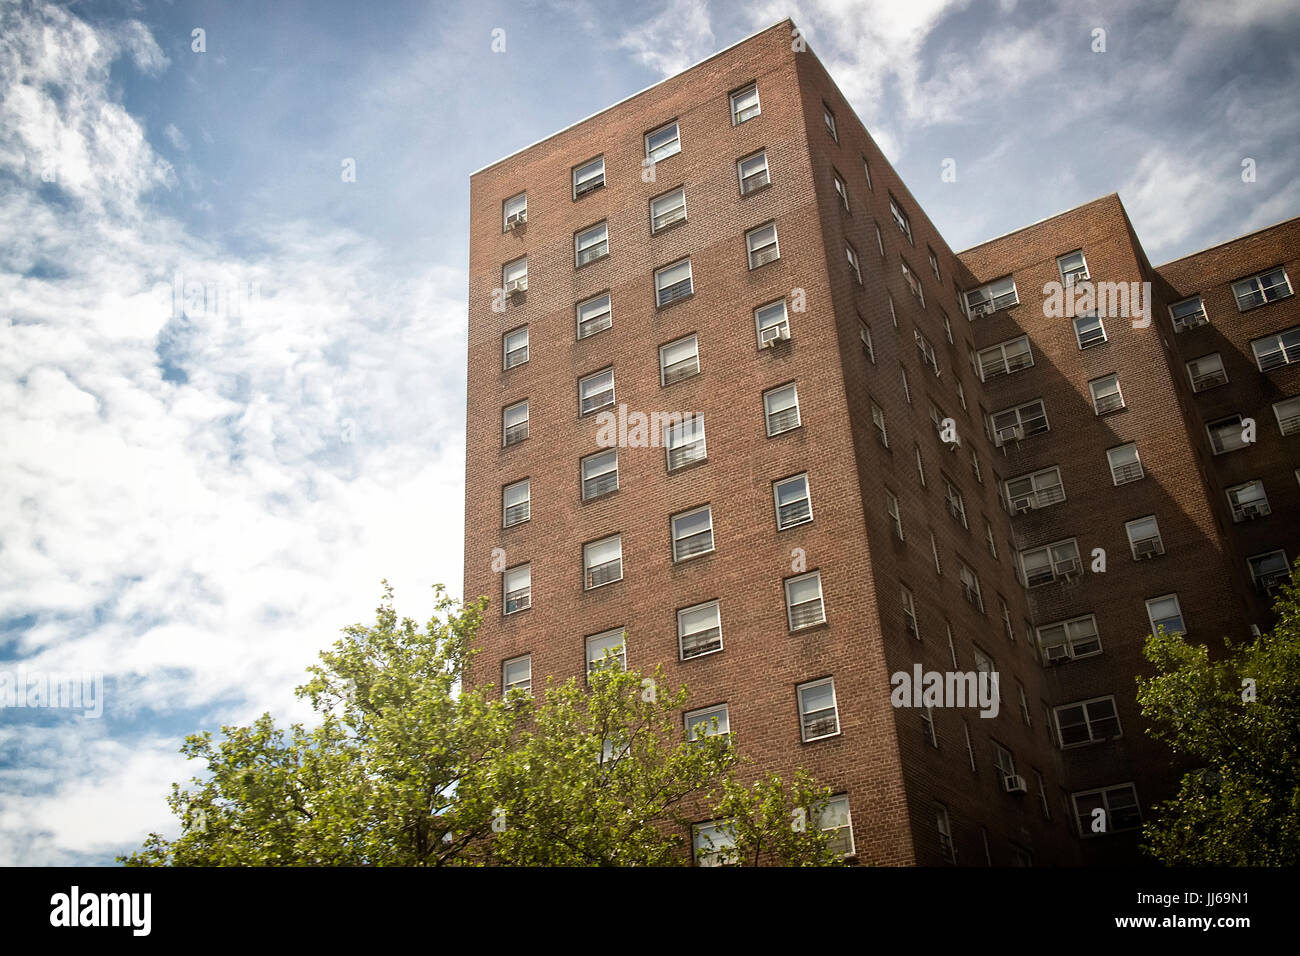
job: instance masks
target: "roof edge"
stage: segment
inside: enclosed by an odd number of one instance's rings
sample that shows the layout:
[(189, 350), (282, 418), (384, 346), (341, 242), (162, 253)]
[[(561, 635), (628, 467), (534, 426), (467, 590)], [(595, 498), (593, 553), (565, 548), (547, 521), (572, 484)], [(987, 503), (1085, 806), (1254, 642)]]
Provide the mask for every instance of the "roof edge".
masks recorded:
[(1039, 219), (1022, 226), (980, 242), (954, 253), (958, 257), (983, 246), (1009, 237), (1021, 232), (1063, 216), (1101, 201), (1114, 197), (1118, 199), (1118, 191), (1113, 191), (1056, 213)]
[(1153, 267), (1157, 271), (1173, 264), (1202, 255), (1215, 250), (1289, 224), (1300, 220), (1300, 216), (1295, 216), (1228, 239), (1215, 244), (1168, 261)]
[(660, 85), (676, 78), (749, 41), (786, 23), (794, 24), (792, 18), (785, 17), (723, 48), (692, 64), (684, 69), (651, 84), (583, 118), (474, 170), (469, 174), (471, 178), (536, 146), (577, 127), (646, 93)]

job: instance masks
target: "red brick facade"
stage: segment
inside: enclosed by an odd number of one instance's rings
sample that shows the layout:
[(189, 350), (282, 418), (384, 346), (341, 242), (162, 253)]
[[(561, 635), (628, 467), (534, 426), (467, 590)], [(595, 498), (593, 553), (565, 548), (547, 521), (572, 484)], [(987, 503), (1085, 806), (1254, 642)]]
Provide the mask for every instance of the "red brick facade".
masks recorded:
[[(1174, 336), (1159, 305), (1155, 327), (1107, 329), (1109, 341), (1079, 351), (1068, 319), (1041, 319), (1041, 293), (1059, 255), (1082, 247), (1095, 277), (1156, 280), (1162, 304), (1197, 285), (1199, 277), (1253, 270), (1254, 255), (1204, 253), (1154, 274), (1112, 196), (965, 253), (959, 259), (917, 205), (811, 51), (794, 49), (787, 20), (624, 102), (478, 172), (471, 179), (465, 594), (491, 597), (473, 680), (501, 684), (503, 661), (531, 654), (532, 687), (583, 673), (586, 636), (625, 626), (628, 665), (664, 671), (691, 689), (690, 709), (725, 703), (738, 747), (763, 771), (804, 768), (849, 799), (858, 860), (874, 864), (939, 864), (946, 861), (937, 817), (945, 807), (958, 863), (1030, 861), (1062, 864), (1132, 853), (1132, 834), (1079, 840), (1070, 793), (1132, 781), (1144, 810), (1172, 779), (1142, 734), (1131, 691), (1140, 668), (1146, 598), (1175, 591), (1197, 637), (1241, 632), (1250, 597), (1240, 551), (1260, 545), (1228, 531), (1227, 497), (1201, 480), (1195, 404), (1181, 363), (1162, 342), (1204, 335), (1204, 328)], [(580, 459), (598, 451), (596, 415), (580, 416), (579, 379), (612, 367), (616, 409), (703, 415), (707, 456), (670, 472), (664, 447), (619, 447), (618, 490), (584, 501)], [(919, 710), (890, 705), (890, 674), (975, 669), (977, 651), (1001, 674), (1001, 713), (982, 719), (977, 710), (935, 707), (933, 742)], [(1104, 695), (1116, 695), (1122, 737), (1062, 752), (1049, 729), (1051, 707)], [(1045, 667), (1030, 627), (1092, 612), (1097, 618), (1102, 654)], [(1025, 589), (1015, 550), (1077, 536), (1086, 572), (1072, 582)], [(1012, 518), (1003, 506), (999, 481), (1046, 465), (1059, 465), (1067, 499), (1042, 511)], [(1287, 459), (1261, 391), (1242, 368), (1226, 389), (1251, 408), (1271, 444), (1233, 454), (1258, 456), (1272, 500)], [(1021, 400), (1043, 397), (1051, 431), (997, 448), (983, 417)], [(796, 688), (832, 676), (840, 734), (804, 743)], [(722, 650), (682, 661), (676, 611), (717, 600)], [(1035, 365), (982, 383), (971, 351), (1028, 332)], [(958, 292), (1012, 274), (1020, 305), (974, 321), (967, 321)], [(825, 622), (792, 630), (783, 581), (819, 571)], [(708, 505), (713, 551), (674, 562), (672, 516)], [(621, 580), (584, 588), (584, 544), (621, 534)], [(806, 473), (812, 520), (779, 530), (772, 482)], [(661, 385), (660, 346), (694, 335), (698, 344), (698, 373)], [(1157, 514), (1165, 556), (1135, 563), (1124, 534), (1125, 521)], [(1106, 448), (1136, 439), (1146, 478), (1116, 489), (1106, 466)], [(658, 307), (655, 270), (691, 257), (692, 294)], [(799, 425), (770, 435), (763, 393), (794, 383)], [(1127, 407), (1103, 418), (1094, 416), (1087, 381), (1118, 372)], [(502, 570), (529, 564), (530, 606), (504, 615)], [(761, 348), (754, 310), (785, 301), (789, 338)], [(579, 338), (575, 307), (607, 292), (612, 326)], [(652, 232), (650, 201), (683, 187), (686, 220)], [(608, 255), (577, 266), (574, 236), (596, 223), (607, 223)], [(645, 168), (646, 135), (676, 120), (681, 150)], [(780, 257), (759, 265), (748, 260), (746, 232), (775, 223)], [(503, 486), (529, 479), (528, 520), (503, 528)], [(527, 399), (529, 437), (503, 446), (503, 408)], [(742, 194), (737, 162), (764, 150), (770, 183)], [(601, 154), (605, 185), (575, 198), (573, 170)], [(528, 326), (527, 360), (503, 371), (503, 335)], [(527, 292), (504, 296), (503, 266), (527, 255)], [(737, 123), (730, 93), (757, 84), (759, 112)], [(1005, 748), (1027, 793), (1006, 793), (993, 748)], [(526, 191), (526, 226), (505, 230), (503, 202)], [(1109, 556), (1106, 575), (1087, 574), (1088, 552), (1100, 546)], [(1275, 515), (1296, 513), (1294, 484), (1279, 488)], [(958, 443), (944, 442), (931, 414), (952, 419)], [(913, 597), (916, 636), (907, 625), (902, 588)], [(899, 540), (887, 502), (897, 500), (904, 536)], [(978, 580), (979, 597), (961, 582), (962, 565)], [(888, 448), (879, 439), (872, 406), (884, 417)], [(916, 337), (923, 336), (936, 357), (937, 376)], [(1226, 316), (1201, 279), (1210, 312)], [(906, 217), (910, 236), (895, 222), (890, 202)], [(859, 280), (844, 247), (856, 249)]]

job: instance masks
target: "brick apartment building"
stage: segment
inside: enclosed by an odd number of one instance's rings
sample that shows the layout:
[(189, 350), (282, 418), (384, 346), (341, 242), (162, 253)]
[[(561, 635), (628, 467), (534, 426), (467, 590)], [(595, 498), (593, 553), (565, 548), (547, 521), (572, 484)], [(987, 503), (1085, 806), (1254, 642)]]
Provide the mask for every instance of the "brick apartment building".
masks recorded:
[[(1131, 862), (1142, 812), (1172, 791), (1170, 757), (1143, 734), (1133, 691), (1144, 639), (1156, 622), (1210, 642), (1268, 624), (1266, 597), (1297, 530), (1300, 415), (1300, 310), (1289, 292), (1300, 242), (1300, 219), (1153, 269), (1114, 194), (956, 255), (886, 160), (812, 51), (798, 48), (787, 20), (471, 176), (465, 596), (489, 595), (473, 681), (519, 687), (582, 674), (606, 646), (692, 690), (684, 728), (715, 717), (759, 768), (786, 774), (801, 765), (840, 796), (824, 818), (860, 862), (887, 865)], [(922, 671), (999, 673), (1002, 707), (991, 719), (971, 707), (894, 707), (890, 675)], [(1151, 282), (1150, 326), (1137, 329), (1127, 315), (1045, 317), (1045, 282), (1071, 294), (1088, 283)], [(625, 440), (605, 448), (599, 430), (612, 412), (631, 426)], [(684, 414), (639, 430), (638, 415)], [(1255, 419), (1255, 441), (1243, 445), (1241, 417)], [(1095, 809), (1105, 810), (1106, 833), (1092, 832)]]

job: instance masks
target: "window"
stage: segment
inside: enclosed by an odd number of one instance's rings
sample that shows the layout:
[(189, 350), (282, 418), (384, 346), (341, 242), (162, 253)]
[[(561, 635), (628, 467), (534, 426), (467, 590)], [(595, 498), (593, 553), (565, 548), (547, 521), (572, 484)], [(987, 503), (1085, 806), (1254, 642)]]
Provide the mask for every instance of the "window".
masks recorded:
[(790, 337), (790, 327), (784, 299), (756, 309), (754, 313), (757, 330), (759, 346), (761, 349), (767, 343)]
[(1170, 313), (1175, 333), (1180, 333), (1209, 323), (1201, 297), (1197, 295), (1170, 305)]
[(1107, 696), (1056, 707), (1054, 713), (1061, 748), (1065, 749), (1121, 737), (1122, 733), (1113, 696)]
[(796, 387), (793, 383), (764, 393), (763, 397), (766, 420), (767, 435), (770, 437), (799, 427), (801, 423)]
[(1295, 396), (1273, 404), (1272, 408), (1278, 423), (1279, 431), (1282, 436), (1288, 436), (1300, 433), (1300, 396)]
[(937, 281), (942, 281), (941, 276), (938, 258), (936, 254), (932, 248), (927, 247), (929, 262), (933, 273)]
[[(1000, 593), (998, 597), (1001, 610), (1001, 616), (1003, 627), (1009, 641), (1014, 643), (1015, 639), (1014, 628), (1012, 622), (1010, 609), (1006, 602), (1005, 598)], [(1021, 688), (1021, 695), (1023, 703), (1023, 688)]]
[(527, 609), (531, 606), (531, 571), (530, 564), (524, 564), (514, 568), (506, 570), (503, 576), (503, 614), (508, 614)]
[(946, 475), (941, 475), (944, 488), (945, 501), (951, 517), (964, 528), (968, 528), (964, 499), (959, 489)]
[(1239, 414), (1208, 424), (1207, 428), (1212, 449), (1214, 455), (1225, 454), (1245, 447), (1247, 443), (1243, 436), (1242, 418)]
[(1018, 441), (1049, 430), (1049, 425), (1043, 402), (1038, 399), (1025, 404), (994, 413), (991, 418), (995, 445), (1000, 446), (1010, 440)]
[(1130, 443), (1107, 450), (1107, 457), (1113, 481), (1116, 486), (1144, 478), (1144, 472), (1135, 443)]
[(686, 660), (720, 651), (723, 647), (721, 633), (719, 604), (716, 600), (684, 609), (677, 612), (677, 623), (680, 658)]
[(596, 260), (608, 254), (609, 250), (607, 223), (601, 222), (575, 235), (575, 265), (579, 267)]
[(916, 464), (920, 485), (926, 488), (926, 481), (923, 458), (919, 444), (914, 445)]
[(972, 472), (977, 481), (982, 484), (983, 481), (981, 468), (977, 451), (972, 448), (970, 455)]
[(903, 613), (905, 630), (911, 636), (919, 640), (919, 624), (916, 612), (913, 593), (905, 585), (900, 585), (901, 605)]
[(577, 339), (583, 339), (611, 327), (612, 323), (611, 296), (608, 292), (578, 304), (576, 308), (577, 326)]
[(906, 214), (899, 203), (891, 194), (890, 199), (890, 213), (895, 223), (908, 240), (910, 244), (914, 245), (910, 222)]
[(927, 743), (933, 748), (938, 749), (939, 747), (933, 719), (932, 708), (930, 705), (925, 705), (919, 712), (923, 730), (923, 736)]
[(1035, 769), (1034, 774), (1042, 815), (1050, 821), (1051, 817), (1050, 802), (1048, 798), (1046, 786), (1043, 778), (1040, 772)]
[(704, 737), (716, 735), (725, 736), (729, 735), (729, 717), (727, 704), (720, 705), (685, 713), (684, 721), (687, 739), (693, 741)]
[(749, 193), (769, 184), (770, 180), (769, 170), (765, 151), (761, 151), (738, 161), (737, 166), (741, 195)]
[(527, 205), (526, 193), (521, 193), (503, 201), (503, 231), (509, 230), (515, 226), (525, 222)]
[(1049, 663), (1064, 660), (1095, 655), (1102, 652), (1095, 617), (1091, 614), (1038, 627), (1037, 634), (1042, 657)]
[(1165, 554), (1156, 516), (1150, 515), (1125, 523), (1125, 529), (1135, 561)]
[(573, 196), (575, 200), (605, 185), (605, 169), (603, 156), (600, 156), (572, 169)]
[(661, 384), (666, 386), (698, 374), (700, 370), (697, 336), (691, 335), (661, 347), (659, 351), (661, 378)]
[(900, 263), (903, 276), (911, 292), (921, 305), (924, 307), (924, 297), (922, 284), (920, 279), (905, 261)]
[(1032, 727), (1032, 718), (1030, 706), (1022, 683), (1017, 681), (1019, 708), (1023, 723), (1027, 726)]
[(616, 490), (619, 486), (617, 449), (611, 449), (582, 458), (581, 464), (582, 498), (585, 502)]
[(583, 549), (584, 565), (584, 588), (589, 590), (621, 580), (623, 575), (621, 548), (621, 535), (617, 534), (585, 545)]
[(898, 500), (892, 493), (885, 491), (886, 496), (887, 512), (890, 518), (892, 527), (895, 535), (900, 541), (905, 540), (901, 518), (901, 513)]
[(681, 150), (678, 122), (674, 121), (645, 135), (645, 145), (646, 157), (652, 162), (657, 162), (676, 154)]
[(507, 407), (503, 411), (503, 446), (509, 446), (525, 440), (529, 434), (529, 419), (528, 402), (525, 400)]
[(678, 422), (671, 422), (664, 426), (664, 443), (666, 450), (668, 471), (674, 471), (694, 462), (706, 460), (707, 454), (703, 416), (697, 414)]
[(954, 670), (958, 669), (958, 660), (953, 637), (953, 633), (949, 622), (945, 619), (945, 628), (948, 647), (952, 664)]
[(957, 859), (955, 846), (952, 835), (949, 813), (946, 806), (939, 804), (936, 810), (936, 823), (939, 836), (941, 855), (945, 862), (955, 864)]
[(1131, 782), (1115, 786), (1077, 793), (1072, 796), (1075, 815), (1081, 837), (1088, 838), (1104, 834), (1136, 829), (1141, 825), (1141, 816), (1135, 789)]
[(519, 657), (503, 662), (503, 694), (508, 694), (516, 690), (531, 694), (531, 655), (524, 655)]
[(1095, 310), (1074, 318), (1073, 325), (1079, 349), (1083, 350), (1107, 342), (1107, 336), (1101, 319)]
[(1251, 342), (1251, 348), (1260, 371), (1265, 372), (1291, 364), (1300, 363), (1300, 327), (1292, 329)]
[(815, 824), (822, 832), (829, 833), (828, 848), (846, 857), (855, 855), (855, 847), (852, 829), (849, 800), (847, 795), (838, 795), (830, 798), (825, 805), (816, 809), (813, 815)]
[(626, 666), (625, 629), (618, 627), (586, 638), (585, 643), (588, 675), (600, 669), (611, 667), (622, 671)]
[(1058, 269), (1061, 276), (1062, 283), (1067, 286), (1089, 279), (1089, 274), (1084, 254), (1080, 249), (1060, 257), (1057, 260)]
[(899, 369), (903, 388), (903, 393), (906, 401), (909, 405), (912, 404), (912, 397), (908, 378), (905, 367), (900, 363)]
[(784, 530), (812, 520), (812, 513), (808, 478), (806, 473), (773, 483), (777, 525), (778, 530)]
[(838, 142), (838, 135), (835, 117), (831, 109), (824, 104), (824, 121), (827, 129), (834, 141)]
[(656, 233), (676, 223), (687, 220), (686, 204), (684, 188), (679, 188), (650, 201), (651, 232)]
[(1007, 789), (1009, 785), (1016, 776), (1013, 753), (1005, 747), (994, 740), (992, 744), (994, 757), (994, 766), (1003, 782), (1004, 789)]
[(1215, 352), (1187, 362), (1186, 367), (1193, 392), (1201, 392), (1227, 383), (1228, 379), (1220, 353)]
[(826, 621), (822, 594), (820, 572), (814, 571), (785, 581), (784, 586), (789, 629), (795, 630), (820, 624)]
[(897, 330), (899, 326), (895, 305), (892, 296), (887, 293), (887, 302), (890, 314), (892, 326)]
[(802, 741), (806, 743), (838, 735), (840, 730), (833, 678), (826, 678), (798, 686), (797, 693)]
[(1039, 548), (1021, 551), (1020, 556), (1025, 586), (1031, 588), (1050, 583), (1060, 578), (1068, 578), (1079, 574), (1081, 570), (1077, 540), (1072, 538)]
[(503, 335), (503, 365), (505, 370), (511, 369), (527, 362), (529, 355), (529, 327), (525, 326)]
[(883, 236), (880, 227), (878, 223), (873, 223), (879, 251), (881, 257), (884, 258), (886, 254), (883, 242)]
[(655, 271), (656, 304), (661, 307), (689, 296), (693, 294), (693, 278), (691, 264), (689, 257)]
[(1046, 507), (1064, 500), (1065, 496), (1059, 468), (1051, 467), (1031, 474), (1008, 480), (1005, 487), (1008, 504), (1013, 512), (1020, 514), (1034, 509)]
[(882, 446), (888, 448), (888, 439), (884, 414), (882, 410), (873, 403), (872, 406), (872, 415), (873, 425), (877, 434), (878, 440)]
[(756, 82), (742, 89), (732, 93), (730, 97), (730, 102), (733, 125), (738, 125), (752, 118), (761, 114), (761, 110)]
[(528, 521), (530, 517), (530, 482), (527, 478), (520, 481), (504, 486), (502, 494), (503, 504), (503, 527), (507, 528)]
[(1034, 361), (1027, 336), (1022, 336), (981, 350), (977, 355), (978, 371), (983, 382), (1005, 374), (1010, 374), (1033, 365)]
[(940, 308), (941, 323), (945, 332), (945, 336), (950, 344), (954, 344), (954, 341), (951, 324), (947, 312)]
[(833, 171), (833, 181), (835, 190), (840, 199), (843, 208), (846, 212), (850, 211), (850, 204), (847, 186), (837, 171)]
[(503, 266), (502, 275), (503, 289), (508, 298), (514, 298), (525, 292), (528, 286), (528, 270), (527, 257), (523, 257)]
[(1240, 522), (1266, 516), (1272, 512), (1261, 480), (1255, 479), (1245, 483), (1230, 487), (1226, 491), (1230, 505), (1234, 522)]
[(873, 364), (875, 363), (874, 347), (871, 335), (870, 327), (866, 323), (859, 321), (859, 334), (865, 351)]
[(1018, 295), (1014, 281), (1011, 275), (964, 293), (964, 302), (968, 315), (972, 320), (1018, 304)]
[(942, 566), (937, 541), (932, 530), (929, 535), (933, 560), (937, 577), (942, 575)]
[(868, 188), (870, 189), (874, 189), (872, 182), (871, 174), (868, 161), (863, 157), (862, 162), (865, 180)]
[(858, 257), (856, 251), (851, 244), (846, 243), (845, 249), (847, 260), (858, 284), (862, 285), (862, 277)]
[(1123, 409), (1125, 405), (1117, 375), (1111, 375), (1089, 383), (1095, 414), (1099, 416)]
[(1232, 283), (1233, 292), (1236, 298), (1238, 309), (1243, 312), (1289, 296), (1293, 293), (1284, 268), (1279, 267)]
[(914, 331), (914, 339), (921, 363), (930, 368), (936, 376), (940, 374), (936, 353), (931, 343), (918, 331)]
[(703, 867), (727, 866), (736, 864), (735, 837), (734, 829), (727, 822), (711, 822), (697, 825), (693, 828), (693, 847), (696, 865)]
[(1276, 550), (1271, 552), (1250, 557), (1247, 562), (1253, 583), (1257, 591), (1268, 596), (1272, 597), (1283, 582), (1289, 579), (1289, 567), (1285, 551)]
[(1185, 633), (1185, 626), (1181, 613), (1179, 601), (1176, 594), (1172, 594), (1147, 600), (1146, 607), (1153, 634), (1162, 628), (1168, 633)]
[(959, 573), (963, 595), (965, 599), (982, 613), (984, 613), (984, 608), (980, 583), (976, 574), (966, 563), (958, 559)]
[[(967, 411), (968, 407), (963, 385), (959, 379), (955, 383), (954, 388), (963, 411)], [(938, 373), (937, 366), (936, 368), (936, 376)]]
[(986, 544), (990, 554), (996, 560), (998, 555), (994, 531), (990, 522), (985, 517), (986, 533)]
[(674, 563), (714, 551), (714, 541), (711, 510), (709, 504), (671, 517), (672, 552)]
[(579, 379), (580, 415), (585, 415), (615, 403), (613, 368), (609, 368)]
[(774, 223), (770, 223), (751, 230), (745, 234), (749, 268), (753, 269), (776, 260), (780, 258), (777, 231)]

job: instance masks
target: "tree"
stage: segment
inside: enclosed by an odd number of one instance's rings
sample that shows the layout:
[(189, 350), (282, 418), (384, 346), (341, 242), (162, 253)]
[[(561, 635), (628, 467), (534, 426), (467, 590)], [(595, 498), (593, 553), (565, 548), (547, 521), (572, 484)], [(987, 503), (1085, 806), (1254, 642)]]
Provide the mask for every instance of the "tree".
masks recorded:
[(1169, 865), (1295, 865), (1300, 862), (1300, 589), (1293, 582), (1300, 579), (1300, 560), (1275, 605), (1277, 623), (1272, 631), (1241, 645), (1225, 640), (1225, 658), (1211, 661), (1207, 648), (1161, 632), (1149, 638), (1143, 651), (1160, 673), (1150, 679), (1138, 679), (1138, 700), (1144, 715), (1153, 722), (1151, 733), (1197, 767), (1183, 776), (1178, 794), (1156, 808), (1156, 816), (1143, 826), (1145, 852)]
[(623, 668), (612, 653), (583, 681), (550, 682), (539, 699), (517, 689), (500, 698), (485, 688), (462, 686), (485, 600), (461, 607), (438, 587), (435, 615), (422, 629), (411, 619), (398, 620), (387, 585), (373, 626), (350, 626), (296, 691), (321, 717), (310, 731), (299, 723), (280, 730), (266, 713), (248, 727), (223, 727), (219, 742), (208, 732), (187, 737), (181, 752), (207, 766), (187, 790), (174, 783), (168, 804), (181, 821), (181, 834), (172, 841), (151, 833), (141, 850), (119, 860), (129, 865), (677, 865), (691, 860), (691, 821), (726, 818), (738, 863), (842, 864), (831, 835), (812, 823), (830, 795), (800, 771), (789, 789), (774, 775), (747, 786), (738, 780), (745, 767), (729, 735), (706, 733), (688, 741), (679, 715), (689, 696), (686, 686), (668, 693), (658, 669), (649, 677)]

